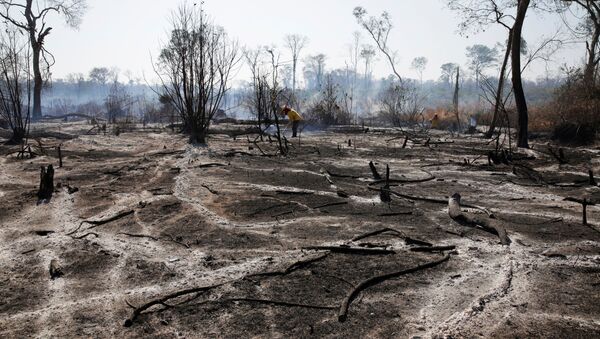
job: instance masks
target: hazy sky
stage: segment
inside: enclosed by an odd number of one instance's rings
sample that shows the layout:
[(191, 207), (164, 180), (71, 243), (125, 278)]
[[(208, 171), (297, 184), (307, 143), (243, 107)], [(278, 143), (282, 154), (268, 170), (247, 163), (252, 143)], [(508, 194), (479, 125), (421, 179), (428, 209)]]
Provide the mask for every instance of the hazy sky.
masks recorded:
[[(413, 57), (425, 56), (430, 60), (424, 74), (425, 79), (438, 79), (440, 65), (447, 62), (466, 63), (465, 47), (475, 44), (486, 44), (491, 46), (506, 39), (506, 31), (496, 26), (483, 33), (464, 38), (457, 33), (457, 25), (459, 20), (453, 12), (447, 9), (444, 0), (206, 0), (205, 7), (216, 23), (222, 26), (243, 45), (251, 47), (270, 44), (283, 45), (284, 34), (296, 33), (307, 36), (310, 42), (302, 55), (322, 53), (327, 55), (327, 69), (342, 67), (348, 58), (348, 47), (352, 40), (352, 32), (361, 30), (352, 14), (353, 8), (359, 5), (365, 7), (370, 14), (378, 14), (385, 9), (391, 14), (394, 25), (389, 44), (399, 51), (399, 70), (405, 76), (417, 78), (416, 73), (409, 68)], [(180, 0), (88, 0), (89, 8), (79, 29), (75, 31), (52, 19), (55, 29), (47, 39), (46, 46), (56, 56), (56, 63), (53, 69), (53, 78), (60, 78), (70, 73), (87, 73), (94, 66), (117, 67), (123, 72), (129, 70), (140, 77), (145, 74), (148, 79), (153, 77), (150, 55), (158, 55), (160, 41), (166, 41), (168, 34), (168, 19), (171, 11), (180, 4)], [(530, 46), (535, 46), (543, 36), (552, 35), (561, 22), (557, 15), (547, 16), (531, 13), (527, 19), (524, 29), (524, 36)], [(581, 45), (571, 45), (559, 54), (555, 63), (548, 65), (554, 71), (563, 63), (573, 65), (581, 62), (584, 51)], [(380, 57), (374, 70), (377, 77), (390, 74), (390, 68)], [(537, 63), (526, 76), (533, 78), (544, 74), (546, 66), (542, 63)], [(247, 73), (242, 70), (239, 74), (240, 79), (245, 77)], [(366, 36), (363, 32), (363, 43), (370, 43)], [(283, 59), (290, 58), (284, 54)]]

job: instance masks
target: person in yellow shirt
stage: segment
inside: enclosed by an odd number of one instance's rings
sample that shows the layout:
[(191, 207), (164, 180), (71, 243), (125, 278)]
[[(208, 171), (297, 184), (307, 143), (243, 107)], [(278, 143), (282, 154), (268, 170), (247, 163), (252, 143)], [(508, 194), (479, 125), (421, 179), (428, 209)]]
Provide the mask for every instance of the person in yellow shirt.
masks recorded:
[(292, 137), (297, 137), (297, 132), (300, 121), (302, 121), (303, 120), (300, 114), (294, 110), (287, 106), (284, 106), (282, 110), (282, 115), (287, 115), (288, 118), (292, 125)]

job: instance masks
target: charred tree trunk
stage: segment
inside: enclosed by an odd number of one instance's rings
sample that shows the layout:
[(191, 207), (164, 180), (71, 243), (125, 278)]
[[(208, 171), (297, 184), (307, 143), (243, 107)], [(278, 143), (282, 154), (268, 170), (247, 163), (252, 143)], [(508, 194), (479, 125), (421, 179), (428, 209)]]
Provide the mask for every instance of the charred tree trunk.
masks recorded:
[(40, 184), (38, 194), (37, 193), (39, 201), (45, 200), (49, 200), (52, 196), (54, 189), (53, 176), (54, 178), (54, 170), (52, 165), (48, 165), (47, 169), (42, 166), (40, 174)]
[(40, 67), (40, 63), (41, 45), (34, 41), (32, 43), (33, 57), (32, 62), (34, 77), (33, 105), (32, 118), (34, 121), (42, 118), (41, 101), (41, 95), (43, 83)]
[(459, 80), (460, 70), (457, 66), (456, 73), (456, 79), (454, 92), (453, 101), (453, 107), (456, 115), (457, 123), (457, 127), (459, 131), (460, 129), (459, 106)]
[(498, 117), (500, 112), (500, 108), (502, 104), (502, 97), (506, 70), (511, 52), (512, 46), (512, 38), (513, 30), (509, 29), (509, 35), (506, 50), (502, 66), (501, 67), (497, 89), (495, 99), (494, 111), (491, 124), (484, 137), (490, 139), (493, 135), (498, 121)]
[(589, 87), (594, 85), (596, 78), (596, 74), (600, 60), (597, 49), (600, 42), (600, 5), (597, 1), (589, 0), (576, 0), (575, 2), (587, 12), (587, 20), (590, 25), (590, 40), (586, 42), (586, 46), (587, 58), (584, 70), (583, 79), (585, 85)]
[(594, 83), (595, 79), (595, 75), (598, 63), (598, 60), (596, 54), (596, 49), (600, 40), (600, 26), (594, 26), (592, 37), (590, 42), (586, 42), (587, 56), (587, 60), (584, 71), (583, 79), (585, 84), (590, 85)]
[(520, 58), (521, 44), (521, 35), (524, 22), (530, 2), (530, 0), (519, 0), (518, 5), (517, 14), (513, 28), (512, 35), (511, 61), (513, 90), (518, 114), (518, 124), (517, 147), (529, 148), (528, 141), (528, 111), (525, 94), (524, 94), (521, 76), (521, 62)]

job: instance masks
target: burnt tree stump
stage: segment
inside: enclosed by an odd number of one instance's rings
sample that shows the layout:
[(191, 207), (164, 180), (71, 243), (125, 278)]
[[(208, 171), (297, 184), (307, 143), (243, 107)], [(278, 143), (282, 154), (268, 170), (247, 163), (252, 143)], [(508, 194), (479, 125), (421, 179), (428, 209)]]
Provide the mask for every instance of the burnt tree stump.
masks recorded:
[(62, 168), (63, 166), (63, 159), (62, 154), (61, 147), (60, 144), (57, 148), (59, 160), (59, 168)]
[(593, 201), (589, 200), (586, 198), (581, 199), (570, 197), (568, 197), (563, 200), (578, 203), (582, 205), (582, 224), (584, 225), (588, 225), (587, 218), (587, 206), (594, 206), (597, 204)]
[(381, 180), (382, 178), (380, 174), (378, 173), (377, 169), (374, 164), (373, 161), (370, 161), (369, 166), (371, 170), (373, 176), (375, 180)]
[(391, 202), (391, 198), (389, 180), (389, 173), (390, 173), (389, 169), (389, 165), (386, 165), (386, 177), (385, 184), (380, 190), (380, 197), (381, 201), (385, 203), (389, 203)]
[(593, 170), (589, 169), (591, 170), (588, 170), (589, 180), (589, 185), (594, 186), (598, 186), (597, 182), (595, 180)]
[(53, 181), (54, 175), (54, 170), (52, 165), (50, 164), (47, 168), (41, 167), (40, 178), (40, 184), (38, 194), (37, 194), (40, 201), (43, 200), (49, 200), (52, 196), (54, 189), (54, 185)]

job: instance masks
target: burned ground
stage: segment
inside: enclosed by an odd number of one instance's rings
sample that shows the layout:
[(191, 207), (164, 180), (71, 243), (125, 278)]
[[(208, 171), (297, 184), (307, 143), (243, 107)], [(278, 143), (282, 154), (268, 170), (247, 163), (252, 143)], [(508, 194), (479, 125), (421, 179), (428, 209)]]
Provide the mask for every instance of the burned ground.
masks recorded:
[[(212, 134), (207, 147), (189, 146), (182, 135), (139, 131), (114, 136), (84, 135), (87, 128), (79, 124), (63, 124), (59, 131), (80, 137), (67, 140), (41, 139), (47, 143), (62, 143), (64, 167), (55, 169), (56, 190), (49, 204), (35, 204), (40, 166), (58, 162), (53, 150), (32, 159), (16, 160), (11, 146), (1, 146), (0, 173), (0, 331), (2, 337), (92, 336), (97, 337), (202, 337), (297, 336), (400, 337), (449, 335), (455, 337), (595, 337), (600, 329), (600, 229), (596, 206), (588, 206), (589, 225), (581, 225), (581, 205), (563, 200), (568, 197), (598, 199), (600, 188), (589, 184), (587, 169), (600, 170), (596, 148), (566, 148), (567, 164), (559, 164), (542, 141), (508, 165), (489, 165), (486, 154), (494, 146), (481, 138), (436, 133), (411, 135), (405, 149), (403, 133), (392, 130), (372, 130), (366, 134), (319, 132), (294, 140), (288, 157), (275, 157), (276, 144), (222, 134)], [(512, 242), (505, 247), (494, 234), (457, 224), (448, 216), (446, 200), (455, 192), (461, 193), (467, 213), (506, 230)], [(350, 302), (345, 322), (339, 321), (340, 306), (349, 293), (364, 280), (438, 261), (437, 265), (388, 278), (359, 292)], [(392, 202), (382, 203), (369, 166), (372, 160), (381, 175), (389, 165)], [(163, 301), (134, 316), (134, 308), (189, 288), (193, 291)], [(415, 252), (422, 243), (456, 246), (451, 252)], [(47, 270), (52, 259), (59, 261), (64, 275), (52, 280)], [(386, 228), (395, 229), (353, 241), (357, 236)], [(58, 126), (48, 125), (42, 128), (55, 132)]]

